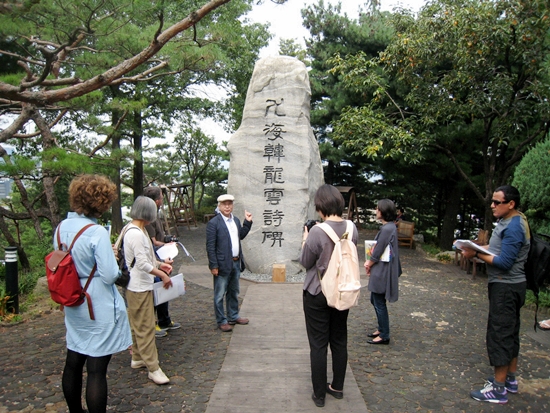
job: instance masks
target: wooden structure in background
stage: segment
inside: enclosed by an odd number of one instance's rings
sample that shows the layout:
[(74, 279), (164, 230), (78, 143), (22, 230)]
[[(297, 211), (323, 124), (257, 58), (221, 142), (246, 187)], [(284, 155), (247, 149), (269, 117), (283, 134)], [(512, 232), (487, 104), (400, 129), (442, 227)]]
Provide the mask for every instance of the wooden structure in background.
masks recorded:
[(408, 246), (411, 250), (414, 245), (414, 222), (402, 221), (402, 220), (397, 223), (398, 243), (399, 246)]
[(168, 207), (169, 215), (167, 218), (173, 226), (177, 236), (179, 236), (178, 225), (187, 225), (189, 230), (192, 223), (196, 227), (197, 225), (188, 191), (189, 184), (176, 184), (176, 185), (164, 186), (161, 187), (164, 195), (165, 203)]
[(354, 187), (342, 186), (335, 186), (344, 197), (345, 200), (347, 195), (349, 198), (347, 210), (345, 213), (346, 214), (345, 218), (352, 221), (357, 225), (359, 224), (359, 218), (358, 214), (357, 205), (356, 192)]

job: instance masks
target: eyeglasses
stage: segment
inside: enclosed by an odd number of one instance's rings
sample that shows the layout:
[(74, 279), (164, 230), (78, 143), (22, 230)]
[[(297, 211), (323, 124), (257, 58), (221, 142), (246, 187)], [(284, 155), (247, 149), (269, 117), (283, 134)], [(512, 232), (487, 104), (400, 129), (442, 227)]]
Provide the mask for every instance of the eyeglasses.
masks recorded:
[(497, 206), (501, 204), (506, 204), (510, 202), (511, 201), (502, 201), (494, 200), (495, 199), (491, 200), (491, 204), (495, 204), (493, 205)]

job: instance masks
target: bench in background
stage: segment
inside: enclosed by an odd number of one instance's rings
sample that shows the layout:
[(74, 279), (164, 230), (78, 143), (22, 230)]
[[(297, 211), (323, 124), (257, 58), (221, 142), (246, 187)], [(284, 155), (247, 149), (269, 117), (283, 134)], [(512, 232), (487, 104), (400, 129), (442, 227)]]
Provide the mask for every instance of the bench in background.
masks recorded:
[(414, 223), (407, 221), (400, 221), (397, 223), (398, 243), (399, 246), (407, 246), (412, 249), (414, 245)]

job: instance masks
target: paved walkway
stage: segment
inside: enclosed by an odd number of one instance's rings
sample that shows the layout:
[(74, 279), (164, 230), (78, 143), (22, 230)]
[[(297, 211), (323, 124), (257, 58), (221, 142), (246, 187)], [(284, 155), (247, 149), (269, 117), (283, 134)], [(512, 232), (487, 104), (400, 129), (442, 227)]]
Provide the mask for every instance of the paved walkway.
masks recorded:
[[(309, 361), (309, 349), (301, 303), (302, 290), (300, 285), (293, 284), (279, 285), (249, 285), (240, 313), (250, 318), (250, 324), (246, 326), (238, 326), (234, 329), (228, 351), (206, 411), (208, 413), (257, 413), (261, 411), (268, 412), (309, 412), (315, 409), (311, 396), (311, 383)], [(344, 399), (338, 400), (329, 395), (326, 399), (325, 412), (337, 412), (362, 413), (367, 410), (350, 368), (348, 366)]]
[[(523, 309), (519, 379), (521, 392), (510, 396), (508, 405), (484, 405), (469, 398), (469, 390), (483, 386), (483, 378), (493, 374), (486, 355), (484, 335), (487, 314), (486, 277), (478, 276), (475, 280), (455, 266), (428, 260), (420, 251), (400, 250), (404, 273), (400, 281), (400, 300), (389, 306), (393, 342), (388, 346), (373, 346), (366, 344), (366, 331), (372, 331), (376, 318), (365, 292), (358, 306), (351, 311), (348, 323), (349, 337), (349, 363), (343, 400), (337, 400), (328, 395), (325, 409), (317, 409), (311, 400), (307, 341), (301, 305), (301, 286), (296, 284), (257, 284), (243, 280), (241, 284), (242, 307), (241, 314), (251, 320), (248, 326), (236, 326), (233, 333), (222, 333), (216, 329), (212, 305), (212, 278), (207, 269), (203, 253), (205, 245), (201, 227), (183, 243), (198, 260), (192, 264), (182, 259), (179, 264), (187, 279), (187, 294), (171, 304), (170, 311), (174, 320), (182, 323), (182, 328), (157, 341), (161, 366), (171, 379), (170, 385), (158, 386), (148, 380), (145, 370), (131, 370), (129, 353), (115, 354), (109, 368), (109, 411), (154, 413), (159, 412), (209, 413), (232, 412), (276, 413), (285, 412), (449, 412), (550, 412), (550, 332), (532, 332), (533, 314), (529, 308)], [(0, 413), (29, 412), (67, 412), (60, 385), (65, 352), (63, 317), (57, 310), (29, 322), (13, 326), (0, 326)]]

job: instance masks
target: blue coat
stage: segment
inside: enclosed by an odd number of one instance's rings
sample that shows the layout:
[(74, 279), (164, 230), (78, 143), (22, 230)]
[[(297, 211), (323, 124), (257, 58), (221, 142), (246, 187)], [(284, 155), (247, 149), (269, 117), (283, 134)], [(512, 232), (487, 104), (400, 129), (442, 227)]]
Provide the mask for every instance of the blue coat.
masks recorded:
[[(206, 232), (206, 246), (209, 263), (209, 269), (218, 269), (220, 275), (227, 275), (233, 270), (233, 260), (231, 238), (222, 214), (220, 212), (208, 222)], [(253, 222), (245, 220), (243, 226), (241, 226), (239, 219), (233, 215), (233, 218), (237, 227), (240, 240), (244, 239), (249, 232)], [(241, 265), (241, 271), (245, 269), (243, 258), (242, 249), (239, 240), (239, 254)]]
[[(95, 320), (91, 320), (86, 303), (73, 307), (64, 307), (67, 348), (78, 353), (94, 357), (101, 357), (126, 350), (132, 343), (131, 333), (125, 303), (114, 282), (121, 275), (114, 255), (108, 233), (101, 225), (96, 225), (87, 229), (75, 243), (71, 253), (83, 287), (94, 264), (97, 263), (97, 269), (87, 291), (90, 295), (95, 316)], [(70, 211), (67, 219), (60, 223), (60, 241), (69, 246), (77, 232), (86, 225), (92, 223), (97, 224), (97, 220), (85, 217)], [(54, 248), (57, 248), (57, 238), (54, 232)]]

